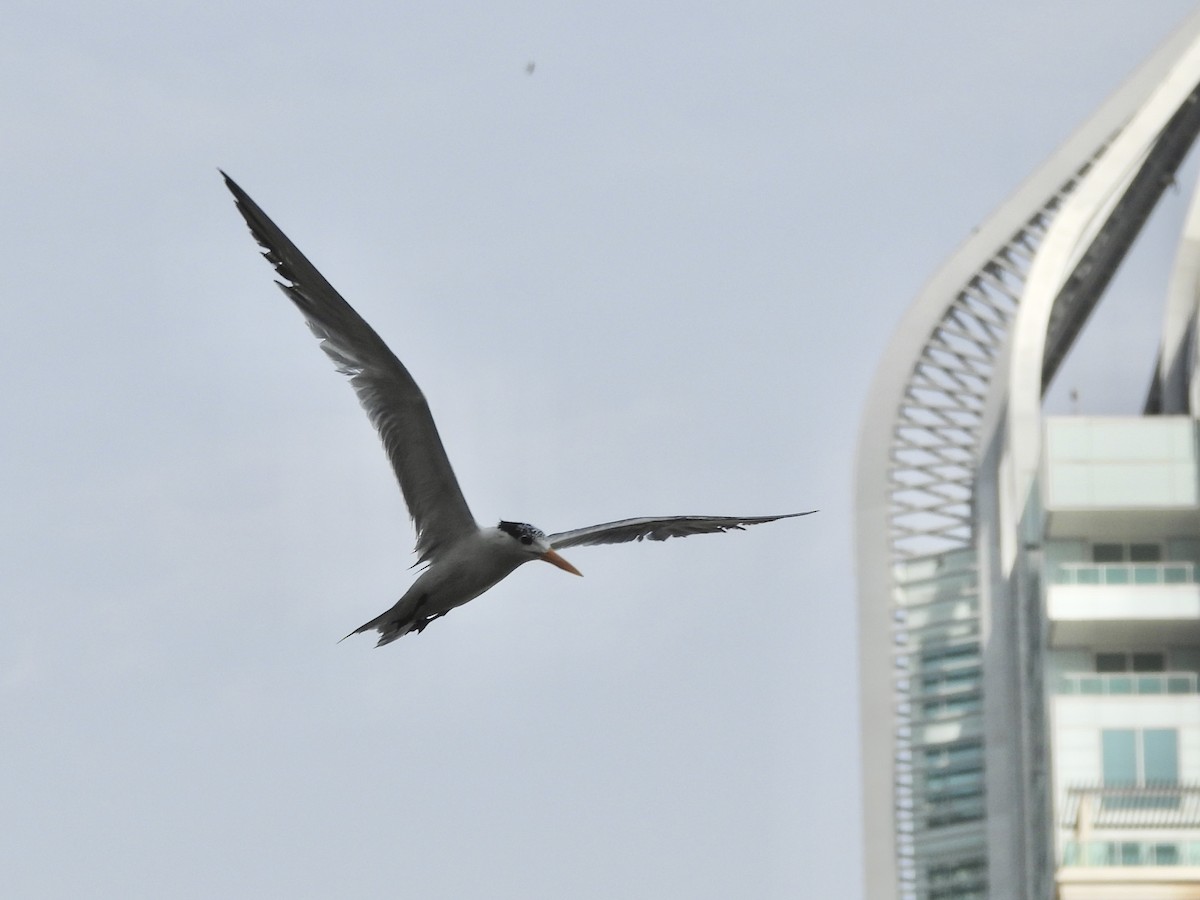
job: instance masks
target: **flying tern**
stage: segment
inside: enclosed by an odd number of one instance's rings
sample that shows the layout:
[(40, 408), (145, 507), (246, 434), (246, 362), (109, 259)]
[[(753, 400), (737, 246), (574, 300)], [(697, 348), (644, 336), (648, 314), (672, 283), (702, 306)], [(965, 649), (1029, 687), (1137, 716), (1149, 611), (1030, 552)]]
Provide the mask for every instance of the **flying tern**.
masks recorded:
[(346, 375), (382, 440), (414, 524), (419, 565), (427, 565), (395, 605), (346, 636), (377, 630), (381, 647), (411, 632), (421, 632), (429, 623), (484, 593), (527, 561), (543, 560), (577, 576), (582, 574), (556, 551), (571, 547), (668, 538), (727, 531), (813, 512), (751, 517), (685, 516), (632, 518), (550, 534), (528, 524), (503, 520), (493, 527), (478, 526), (461, 491), (422, 391), (385, 343), (260, 208), (229, 176), (221, 172), (243, 218), (281, 280), (276, 283), (298, 308), (339, 372)]

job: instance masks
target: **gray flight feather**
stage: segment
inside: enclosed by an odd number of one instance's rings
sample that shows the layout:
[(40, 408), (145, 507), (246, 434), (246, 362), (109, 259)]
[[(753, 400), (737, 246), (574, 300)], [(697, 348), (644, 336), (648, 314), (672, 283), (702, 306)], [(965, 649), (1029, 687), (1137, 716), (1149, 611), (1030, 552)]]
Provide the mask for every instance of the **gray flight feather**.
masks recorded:
[(419, 562), (431, 561), (442, 549), (477, 529), (443, 446), (425, 398), (410, 374), (377, 334), (243, 190), (222, 171), (223, 177), (252, 233), (282, 280), (279, 286), (301, 311), (326, 354), (333, 360), (339, 372), (349, 376), (352, 386), (384, 444), (415, 526)]
[(785, 518), (808, 515), (817, 511), (813, 510), (799, 513), (752, 517), (688, 516), (631, 518), (548, 535), (547, 541), (555, 550), (577, 546), (620, 543), (645, 540), (661, 541), (675, 537), (683, 537), (699, 534), (724, 532), (730, 530), (743, 530), (745, 526), (769, 522)]

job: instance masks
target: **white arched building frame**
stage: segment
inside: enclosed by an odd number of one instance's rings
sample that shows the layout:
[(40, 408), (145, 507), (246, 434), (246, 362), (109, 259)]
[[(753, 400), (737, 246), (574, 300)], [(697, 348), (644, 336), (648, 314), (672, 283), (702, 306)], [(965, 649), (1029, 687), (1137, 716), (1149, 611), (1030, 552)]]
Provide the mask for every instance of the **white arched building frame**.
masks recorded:
[[(976, 231), (930, 280), (905, 315), (877, 371), (864, 413), (857, 464), (857, 545), (864, 779), (866, 895), (871, 900), (936, 897), (1047, 898), (1054, 896), (1054, 845), (1039, 638), (1044, 625), (1027, 573), (1037, 570), (1036, 483), (1042, 456), (1042, 396), (1200, 130), (1200, 20), (1199, 13), (1186, 22), (1097, 112)], [(1147, 412), (1195, 417), (1200, 409), (1200, 369), (1197, 365), (1197, 284), (1200, 277), (1200, 205), (1193, 201), (1171, 280), (1157, 372), (1147, 400)], [(941, 702), (935, 722), (923, 712)]]

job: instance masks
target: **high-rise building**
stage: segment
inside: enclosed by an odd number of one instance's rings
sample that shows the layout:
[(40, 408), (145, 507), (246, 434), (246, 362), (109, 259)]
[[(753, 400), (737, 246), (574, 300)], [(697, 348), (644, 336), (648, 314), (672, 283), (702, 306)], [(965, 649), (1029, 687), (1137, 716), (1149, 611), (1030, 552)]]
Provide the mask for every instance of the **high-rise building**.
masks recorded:
[(857, 521), (867, 900), (966, 898), (997, 900), (1157, 900), (1200, 897), (1200, 269), (1200, 191), (1191, 204), (1170, 278), (1158, 360), (1113, 360), (1140, 375), (1155, 367), (1141, 414), (1116, 417), (1043, 415), (1044, 393), (1200, 131), (1200, 19), (1199, 13), (1185, 24), (949, 258), (909, 308), (878, 369), (864, 416), (859, 447)]

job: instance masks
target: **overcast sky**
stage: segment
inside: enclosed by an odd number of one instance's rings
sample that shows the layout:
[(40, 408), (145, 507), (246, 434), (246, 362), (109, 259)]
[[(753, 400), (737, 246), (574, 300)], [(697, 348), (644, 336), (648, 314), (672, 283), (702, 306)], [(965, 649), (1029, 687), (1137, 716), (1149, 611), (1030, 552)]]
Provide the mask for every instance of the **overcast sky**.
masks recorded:
[[(0, 880), (17, 897), (854, 898), (861, 896), (851, 475), (860, 412), (875, 363), (903, 310), (940, 263), (1190, 11), (1183, 0), (1148, 2), (590, 4), (193, 2), (59, 3), (8, 0), (0, 33), (0, 322), (0, 449)], [(424, 387), (475, 516), (529, 521), (550, 532), (632, 515), (777, 513), (819, 507), (820, 514), (738, 534), (570, 552), (584, 579), (534, 564), (425, 631), (377, 651), (368, 637), (336, 640), (392, 604), (412, 579), (412, 530), (378, 441), (352, 395), (273, 281), (215, 170), (235, 177), (380, 332)], [(1063, 371), (1088, 411), (1136, 411), (1150, 374), (1168, 265), (1190, 188), (1171, 194), (1090, 337), (1095, 350)]]

